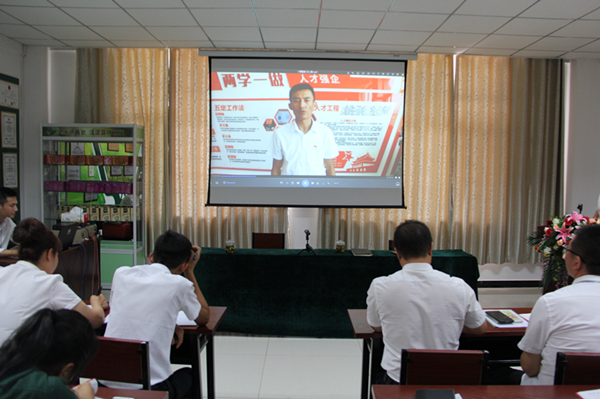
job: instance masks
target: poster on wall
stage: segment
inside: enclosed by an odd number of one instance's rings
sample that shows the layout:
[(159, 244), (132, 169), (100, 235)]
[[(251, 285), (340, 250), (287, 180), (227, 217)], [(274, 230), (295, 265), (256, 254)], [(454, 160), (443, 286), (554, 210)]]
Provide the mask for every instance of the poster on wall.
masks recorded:
[(17, 154), (11, 153), (3, 153), (3, 187), (17, 188), (18, 186), (17, 159)]
[(3, 148), (17, 148), (17, 114), (10, 112), (0, 112), (1, 125), (2, 145)]
[(0, 106), (8, 107), (10, 108), (19, 109), (19, 85), (15, 83), (6, 81), (4, 80), (0, 80)]

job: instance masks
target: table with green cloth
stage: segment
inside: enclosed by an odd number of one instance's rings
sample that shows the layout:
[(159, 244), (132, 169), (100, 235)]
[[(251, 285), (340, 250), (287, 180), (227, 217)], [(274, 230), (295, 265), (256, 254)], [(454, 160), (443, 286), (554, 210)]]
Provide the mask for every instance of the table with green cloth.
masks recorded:
[[(306, 251), (298, 255), (299, 250), (249, 249), (235, 249), (234, 254), (227, 254), (224, 248), (202, 248), (201, 258), (194, 271), (200, 287), (210, 306), (226, 306), (229, 310), (219, 329), (223, 332), (278, 336), (321, 337), (326, 338), (353, 338), (354, 334), (347, 315), (347, 308), (366, 308), (366, 294), (372, 280), (377, 277), (392, 274), (401, 268), (395, 253), (388, 250), (372, 250), (373, 256), (353, 256), (351, 252), (337, 253), (332, 249), (317, 249), (318, 256)], [(477, 292), (477, 281), (479, 277), (477, 258), (461, 250), (433, 250), (433, 268), (464, 279)]]

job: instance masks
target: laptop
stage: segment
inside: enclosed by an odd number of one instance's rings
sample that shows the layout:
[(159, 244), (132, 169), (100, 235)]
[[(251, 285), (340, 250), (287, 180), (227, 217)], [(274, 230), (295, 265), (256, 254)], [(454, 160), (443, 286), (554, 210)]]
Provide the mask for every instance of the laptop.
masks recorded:
[(78, 223), (61, 223), (53, 226), (53, 231), (57, 236), (61, 242), (63, 251), (67, 249), (73, 245), (74, 238), (79, 227)]

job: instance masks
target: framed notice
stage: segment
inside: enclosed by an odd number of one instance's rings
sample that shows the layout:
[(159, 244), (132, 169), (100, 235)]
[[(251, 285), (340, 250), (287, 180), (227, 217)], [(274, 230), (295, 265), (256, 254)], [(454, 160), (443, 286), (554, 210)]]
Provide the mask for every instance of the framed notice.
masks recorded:
[(2, 140), (2, 148), (10, 148), (17, 149), (17, 114), (15, 113), (2, 111), (0, 114), (1, 125), (0, 128)]
[(121, 166), (111, 166), (110, 173), (111, 171), (111, 176), (122, 176), (123, 174), (123, 167)]
[(18, 188), (17, 158), (17, 153), (3, 153), (3, 165), (3, 187)]
[(119, 150), (119, 143), (108, 143), (107, 146), (107, 150), (109, 151), (113, 151), (118, 152)]
[(18, 82), (18, 80), (13, 78), (14, 79), (13, 83), (7, 80), (1, 79), (7, 75), (2, 75), (4, 76), (0, 76), (0, 106), (8, 107), (16, 109), (19, 109), (19, 84), (14, 82), (14, 81)]

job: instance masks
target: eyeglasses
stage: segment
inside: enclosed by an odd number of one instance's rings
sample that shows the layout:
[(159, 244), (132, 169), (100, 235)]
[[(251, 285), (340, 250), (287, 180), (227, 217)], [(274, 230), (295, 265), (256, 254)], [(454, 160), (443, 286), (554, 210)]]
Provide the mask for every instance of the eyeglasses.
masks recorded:
[(562, 245), (562, 248), (569, 252), (570, 252), (574, 255), (579, 257), (583, 263), (586, 263), (581, 255), (580, 255), (567, 247), (567, 245)]

